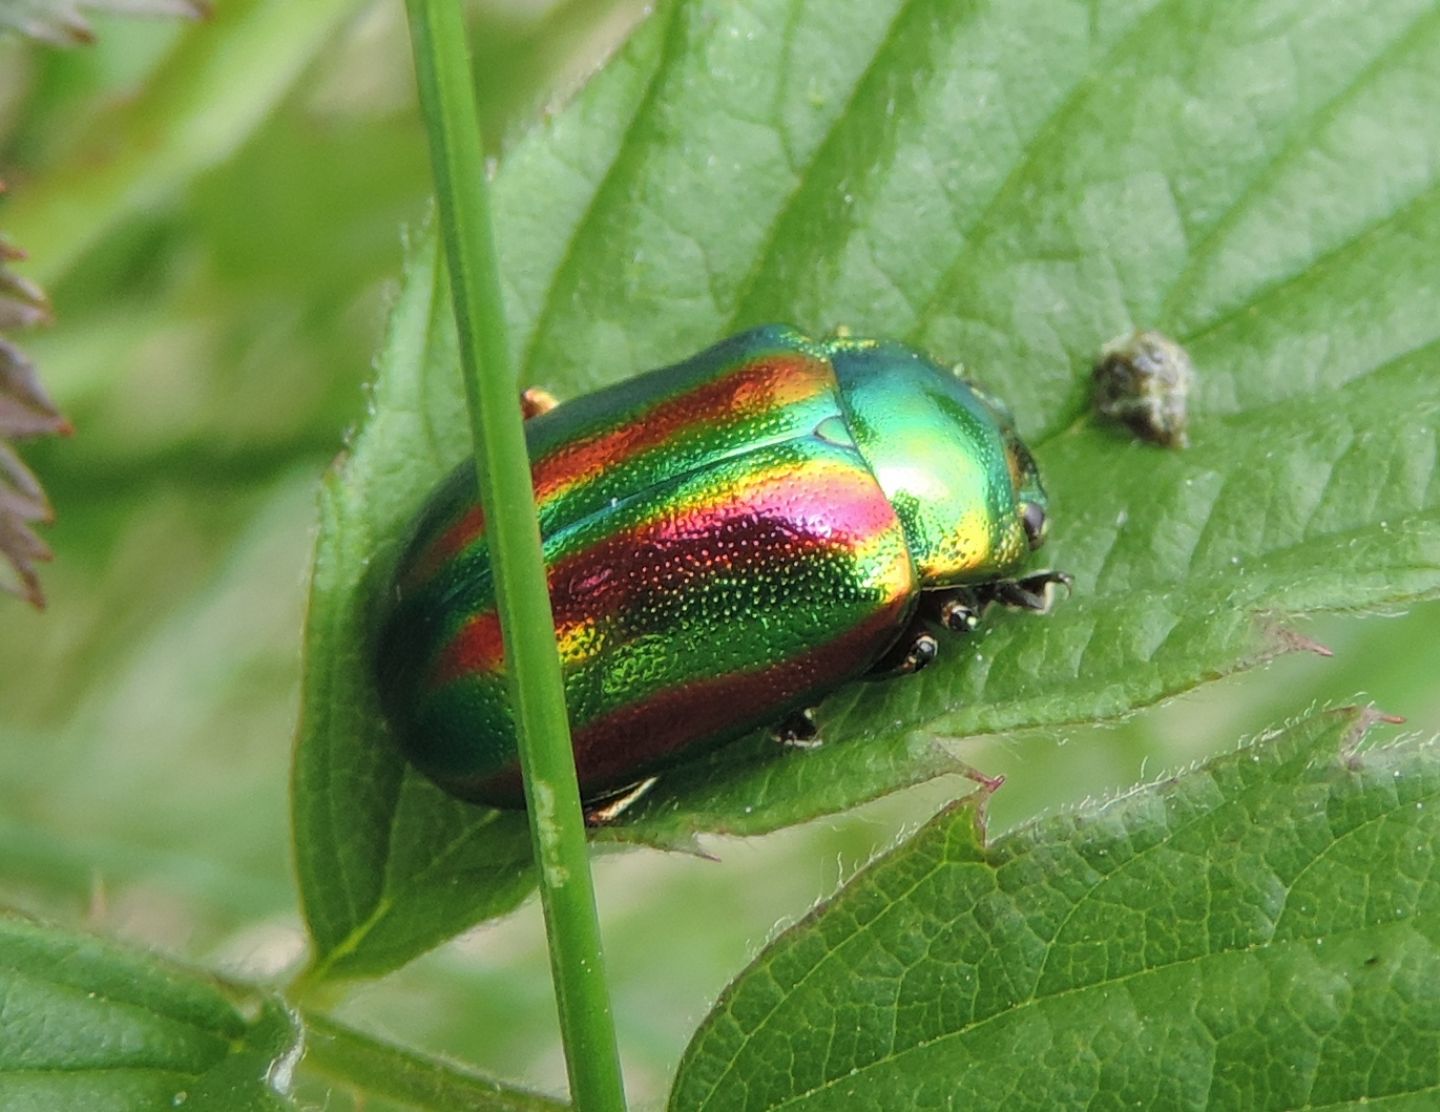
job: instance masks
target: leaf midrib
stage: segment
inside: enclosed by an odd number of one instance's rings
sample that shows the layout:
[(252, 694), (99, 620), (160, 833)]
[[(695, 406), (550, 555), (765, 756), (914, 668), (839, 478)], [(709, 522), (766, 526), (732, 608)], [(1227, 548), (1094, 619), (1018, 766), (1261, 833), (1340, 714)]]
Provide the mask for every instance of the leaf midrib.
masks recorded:
[[(1273, 939), (1280, 917), (1271, 924), (1271, 936), (1258, 944), (1215, 949), (1041, 995), (1038, 989), (1065, 926), (1102, 889), (1160, 851), (1170, 849), (1176, 839), (1229, 808), (1243, 807), (1248, 796), (1271, 785), (1271, 780), (1257, 787), (1249, 786), (1214, 807), (1201, 810), (1168, 831), (1164, 837), (1138, 850), (1111, 872), (1101, 874), (1075, 900), (1049, 940), (1028, 997), (954, 1031), (946, 1032), (866, 1063), (807, 1091), (799, 1092), (770, 1107), (783, 1109), (841, 1082), (853, 1080), (868, 1070), (883, 1067), (950, 1040), (966, 1037), (989, 1024), (1057, 1000), (1238, 953), (1262, 949), (1275, 953), (1278, 948), (1313, 945), (1314, 939), (1294, 937), (1278, 942)], [(798, 979), (786, 984), (785, 997), (745, 1032), (746, 1042), (760, 1036), (784, 1003), (795, 996), (804, 986), (885, 921), (914, 892), (950, 867), (984, 867), (987, 861), (963, 862), (940, 858), (903, 891), (892, 897), (887, 908), (845, 939), (841, 946), (830, 950)], [(1328, 855), (1345, 838), (1414, 807), (1416, 799), (1396, 800), (1394, 805), (1369, 816), (1337, 838), (1333, 838), (1295, 874), (1297, 878)], [(1411, 922), (1422, 914), (1418, 911), (1386, 922), (1324, 932), (1327, 938), (1343, 938), (1364, 931), (1390, 931)], [(740, 1054), (734, 1054), (719, 1078), (710, 1087), (713, 1093), (739, 1067)], [(1418, 798), (1427, 802), (1440, 797), (1440, 785)], [(991, 857), (992, 876), (1007, 862)], [(1293, 878), (1285, 887), (1287, 904), (1295, 884)]]
[[(766, 1107), (771, 1110), (793, 1107), (839, 1084), (856, 1081), (871, 1070), (892, 1066), (908, 1058), (949, 1042), (966, 1038), (986, 1026), (1012, 1017), (1025, 1011), (1044, 1007), (1071, 997), (1098, 990), (1125, 986), (1152, 977), (1163, 976), (1186, 967), (1258, 951), (1274, 954), (1313, 950), (1319, 939), (1291, 939), (1281, 942), (1269, 941), (1253, 946), (1220, 950), (1123, 974), (1110, 980), (1068, 989), (1042, 997), (1033, 997), (957, 1031), (947, 1032), (911, 1045), (900, 1051), (858, 1066), (813, 1088), (796, 1093)], [(1325, 940), (1347, 940), (1353, 937), (1385, 935), (1405, 929), (1421, 917), (1417, 914), (1387, 922), (1325, 932)]]
[[(1440, 27), (1440, 6), (1424, 9), (1381, 47), (1355, 75), (1300, 120), (1272, 157), (1263, 163), (1235, 194), (1230, 205), (1218, 215), (1202, 235), (1191, 242), (1186, 262), (1162, 300), (1157, 319), (1168, 320), (1176, 314), (1203, 264), (1211, 260), (1227, 234), (1249, 211), (1250, 204), (1296, 159), (1314, 151), (1311, 144), (1338, 116), (1340, 111), (1375, 80), (1389, 75), (1388, 63), (1408, 49), (1417, 49), (1416, 40), (1435, 25)], [(1202, 324), (1191, 330), (1188, 342), (1213, 329), (1211, 324)], [(1251, 304), (1261, 298), (1250, 296)]]

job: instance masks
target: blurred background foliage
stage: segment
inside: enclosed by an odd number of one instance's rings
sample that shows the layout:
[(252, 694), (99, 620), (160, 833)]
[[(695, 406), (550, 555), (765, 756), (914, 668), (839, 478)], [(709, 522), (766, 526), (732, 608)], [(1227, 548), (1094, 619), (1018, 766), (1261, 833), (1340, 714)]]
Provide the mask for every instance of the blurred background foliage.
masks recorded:
[[(26, 445), (25, 458), (45, 483), (58, 519), (44, 534), (57, 559), (44, 573), (48, 612), (0, 597), (0, 901), (254, 978), (283, 978), (303, 947), (291, 872), (286, 794), (316, 484), (364, 407), (366, 381), (401, 258), (401, 229), (425, 218), (429, 171), (414, 99), (402, 5), (339, 0), (224, 0), (204, 25), (92, 18), (97, 44), (63, 51), (0, 34), (0, 175), (11, 187), (0, 207), (0, 229), (32, 255), (17, 271), (47, 287), (57, 323), (24, 343), (76, 436)], [(721, 863), (641, 851), (602, 860), (596, 879), (628, 1078), (634, 1098), (659, 1098), (690, 1032), (723, 985), (766, 938), (965, 785), (947, 781), (760, 841), (709, 843)], [(1440, 603), (1399, 616), (1354, 615), (1313, 622), (1305, 630), (1335, 655), (1296, 654), (1113, 726), (1052, 731), (967, 750), (966, 759), (1009, 780), (992, 805), (991, 832), (1182, 766), (1310, 705), (1372, 700), (1427, 735), (1440, 728)], [(539, 908), (532, 903), (345, 1000), (338, 1014), (365, 1029), (549, 1090), (564, 1088)], [(489, 0), (474, 7), (478, 97), (498, 154), (591, 70), (643, 13), (637, 0)]]

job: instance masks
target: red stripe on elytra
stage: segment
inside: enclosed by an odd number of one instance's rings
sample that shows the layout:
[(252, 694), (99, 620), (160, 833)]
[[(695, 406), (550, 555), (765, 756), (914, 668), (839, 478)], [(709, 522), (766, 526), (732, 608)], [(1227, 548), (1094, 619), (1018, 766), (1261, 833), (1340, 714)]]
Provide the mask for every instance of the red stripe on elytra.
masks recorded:
[(811, 395), (826, 384), (830, 373), (826, 362), (801, 353), (761, 357), (715, 380), (665, 400), (648, 411), (635, 416), (620, 427), (575, 441), (537, 461), (533, 474), (538, 502), (601, 471), (616, 459), (629, 458), (662, 445), (688, 426), (713, 426), (727, 416), (761, 412)]
[[(532, 463), (532, 478), (537, 504), (601, 472), (615, 460), (629, 458), (662, 445), (686, 427), (713, 425), (726, 415), (758, 412), (814, 395), (829, 384), (830, 365), (819, 358), (797, 353), (761, 357), (711, 382), (663, 401), (648, 411), (628, 416), (623, 425), (573, 442)], [(419, 562), (417, 572), (423, 579), (469, 545), (483, 532), (484, 516), (476, 505), (436, 539)]]
[(492, 609), (471, 617), (445, 648), (430, 681), (430, 686), (436, 688), (466, 675), (496, 673), (503, 663), (503, 639), (497, 610)]
[[(552, 566), (547, 575), (558, 636), (580, 624), (595, 622), (658, 597), (688, 593), (698, 597), (703, 581), (722, 573), (757, 580), (816, 554), (853, 552), (873, 538), (895, 527), (894, 511), (868, 473), (847, 469), (812, 474), (803, 468), (774, 472), (732, 493), (741, 495), (728, 503), (696, 501), (694, 505), (608, 537)], [(475, 615), (462, 626), (438, 659), (430, 682), (437, 688), (468, 674), (496, 672), (504, 661), (497, 613), (492, 609)], [(796, 505), (816, 506), (816, 520), (810, 523), (796, 516)]]
[[(697, 741), (732, 737), (778, 719), (788, 707), (859, 673), (882, 654), (895, 639), (911, 596), (904, 592), (863, 623), (834, 640), (760, 671), (724, 675), (665, 689), (594, 720), (574, 732), (573, 743), (582, 795), (588, 797), (635, 782), (651, 769), (665, 764), (674, 753)], [(485, 779), (475, 790), (476, 797), (512, 806), (524, 805), (518, 767)]]
[(443, 532), (429, 547), (407, 575), (407, 582), (413, 584), (423, 583), (458, 553), (466, 548), (475, 539), (482, 535), (484, 527), (484, 515), (482, 507), (477, 503), (469, 506), (457, 521)]

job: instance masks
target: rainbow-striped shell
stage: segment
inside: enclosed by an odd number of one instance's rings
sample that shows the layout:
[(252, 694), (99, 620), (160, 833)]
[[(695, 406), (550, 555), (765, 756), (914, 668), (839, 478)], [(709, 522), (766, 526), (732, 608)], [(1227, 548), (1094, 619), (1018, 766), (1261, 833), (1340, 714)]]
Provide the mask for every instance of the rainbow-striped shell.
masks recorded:
[[(844, 337), (816, 342), (783, 325), (739, 334), (682, 363), (643, 375), (562, 405), (527, 421), (527, 437), (582, 794), (598, 799), (703, 749), (772, 723), (866, 672), (908, 626), (922, 590), (992, 581), (1016, 567), (1028, 551), (1020, 506), (1044, 502), (1033, 467), (1001, 411), (943, 368), (903, 345)], [(389, 726), (408, 757), (443, 788), (463, 798), (501, 807), (524, 806), (491, 569), (471, 463), (465, 462), (430, 497), (391, 583), (375, 648), (380, 696)]]

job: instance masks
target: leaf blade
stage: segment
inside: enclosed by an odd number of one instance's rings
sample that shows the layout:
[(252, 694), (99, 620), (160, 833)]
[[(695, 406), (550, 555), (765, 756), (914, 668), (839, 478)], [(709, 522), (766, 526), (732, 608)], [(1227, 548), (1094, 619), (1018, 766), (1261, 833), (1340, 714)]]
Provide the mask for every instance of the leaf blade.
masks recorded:
[(0, 916), (0, 984), (6, 1003), (0, 1018), (0, 1093), (8, 1109), (82, 1107), (104, 1109), (168, 1106), (190, 1102), (216, 1109), (279, 1109), (292, 1107), (285, 1093), (300, 1046), (297, 1023), (277, 1000), (223, 986), (219, 982), (83, 936), (64, 934), (15, 915)]
[[(691, 353), (736, 326), (774, 318), (904, 337), (945, 359), (964, 358), (974, 376), (1013, 405), (1051, 489), (1055, 523), (1045, 559), (1076, 575), (1076, 591), (1047, 618), (996, 613), (978, 638), (942, 642), (940, 661), (912, 680), (844, 689), (820, 707), (821, 750), (787, 755), (752, 737), (667, 778), (606, 839), (686, 847), (697, 832), (763, 833), (963, 767), (934, 741), (1111, 718), (1291, 650), (1316, 647), (1291, 627), (1305, 613), (1398, 605), (1440, 593), (1440, 501), (1435, 441), (1437, 329), (1426, 295), (1438, 280), (1440, 208), (1430, 201), (1440, 157), (1423, 104), (1440, 61), (1440, 35), (1423, 0), (1377, 0), (1363, 15), (1338, 1), (1297, 9), (1279, 0), (1228, 0), (1222, 14), (1193, 0), (1010, 4), (1003, 12), (927, 0), (836, 7), (786, 0), (719, 6), (698, 1), (669, 5), (553, 127), (520, 146), (497, 181), (499, 237), (526, 380), (577, 392)], [(1198, 370), (1188, 453), (1162, 453), (1088, 424), (1088, 364), (1108, 339), (1135, 326), (1166, 328), (1190, 344)], [(457, 385), (435, 361), (422, 387), (431, 424), (427, 463), (401, 471), (390, 508), (372, 518), (376, 546), (393, 549), (424, 489), (462, 456)], [(1393, 179), (1381, 160), (1327, 158), (1344, 137), (1370, 130), (1403, 152)], [(417, 828), (443, 848), (469, 820), (437, 796), (416, 804)], [(427, 883), (454, 891), (456, 875), (431, 851)], [(809, 85), (799, 60), (833, 56), (835, 65)], [(533, 200), (560, 183), (553, 227)], [(1257, 228), (1277, 212), (1272, 255)], [(337, 740), (332, 763), (344, 764), (350, 742)], [(465, 919), (457, 897), (444, 921)]]
[(1377, 716), (1352, 709), (1313, 715), (1198, 770), (1075, 814), (1045, 819), (986, 846), (971, 802), (943, 810), (920, 834), (867, 869), (837, 897), (776, 940), (728, 990), (687, 1051), (672, 1096), (671, 1107), (894, 1107), (896, 1100), (924, 1104), (941, 1094), (968, 1107), (1043, 1107), (1099, 1101), (1273, 1107), (1422, 1095), (1440, 1085), (1440, 1027), (1425, 1009), (1409, 1010), (1414, 1049), (1398, 1061), (1355, 1069), (1355, 1058), (1389, 1041), (1398, 1008), (1440, 967), (1440, 879), (1429, 851), (1440, 772), (1433, 746), (1411, 743), (1357, 755), (1345, 752)]

